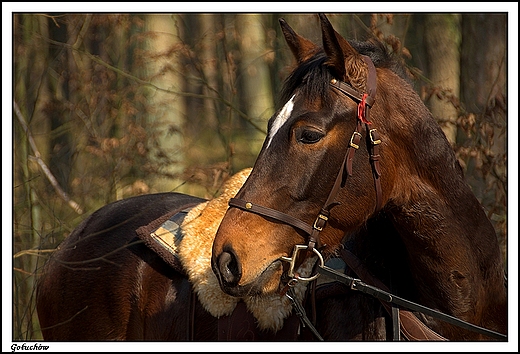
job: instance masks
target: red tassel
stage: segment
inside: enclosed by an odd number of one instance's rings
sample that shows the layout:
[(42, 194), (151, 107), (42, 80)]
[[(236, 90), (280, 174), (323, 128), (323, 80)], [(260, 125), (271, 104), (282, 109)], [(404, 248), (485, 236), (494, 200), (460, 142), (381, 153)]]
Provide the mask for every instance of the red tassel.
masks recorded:
[(360, 121), (366, 124), (371, 125), (371, 122), (366, 120), (366, 98), (368, 97), (368, 93), (364, 93), (361, 101), (358, 105), (358, 119), (360, 119)]

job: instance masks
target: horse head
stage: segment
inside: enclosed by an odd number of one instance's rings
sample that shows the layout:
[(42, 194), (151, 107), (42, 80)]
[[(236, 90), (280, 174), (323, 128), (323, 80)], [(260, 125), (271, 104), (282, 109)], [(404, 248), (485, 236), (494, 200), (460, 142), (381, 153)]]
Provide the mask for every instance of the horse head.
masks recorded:
[[(234, 199), (221, 224), (214, 242), (212, 265), (224, 291), (237, 296), (277, 291), (284, 268), (283, 258), (290, 256), (295, 245), (308, 244), (322, 252), (331, 252), (340, 244), (345, 233), (355, 229), (364, 223), (388, 197), (384, 186), (392, 181), (386, 178), (380, 193), (373, 185), (385, 171), (384, 149), (381, 149), (381, 164), (376, 172), (370, 162), (370, 148), (365, 147), (363, 126), (372, 124), (365, 113), (374, 103), (376, 88), (376, 70), (369, 58), (361, 54), (346, 40), (336, 32), (325, 16), (320, 16), (323, 44), (323, 49), (295, 33), (284, 20), (280, 19), (283, 34), (298, 64), (287, 80), (282, 95), (283, 106), (271, 118), (268, 125), (268, 134), (249, 178)], [(369, 132), (366, 142), (373, 140), (374, 135)], [(386, 145), (381, 136), (376, 143)]]
[[(397, 73), (387, 52), (376, 42), (349, 42), (337, 33), (324, 15), (320, 15), (322, 39), (322, 48), (299, 35), (281, 18), (280, 23), (286, 41), (297, 61), (297, 66), (286, 80), (281, 97), (282, 106), (269, 121), (267, 137), (247, 181), (233, 199), (216, 235), (212, 252), (212, 267), (224, 291), (231, 295), (241, 296), (279, 291), (281, 277), (290, 265), (312, 256), (330, 255), (341, 244), (344, 237), (354, 232), (382, 209), (409, 201), (414, 189), (428, 189), (434, 182), (412, 181), (419, 173), (424, 181), (430, 178), (428, 165), (439, 161), (452, 167), (458, 164), (451, 148), (439, 127), (409, 83)], [(417, 172), (417, 161), (423, 159), (425, 172)], [(308, 251), (292, 255), (295, 244)], [(432, 145), (435, 149), (434, 154), (425, 154)]]

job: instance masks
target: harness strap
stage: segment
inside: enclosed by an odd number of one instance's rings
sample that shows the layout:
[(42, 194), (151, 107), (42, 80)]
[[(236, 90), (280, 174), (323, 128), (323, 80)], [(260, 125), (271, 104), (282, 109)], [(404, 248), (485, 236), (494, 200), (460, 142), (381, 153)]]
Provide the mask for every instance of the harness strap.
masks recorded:
[(228, 204), (233, 207), (236, 207), (245, 211), (251, 212), (261, 216), (267, 217), (285, 223), (305, 232), (306, 234), (310, 235), (312, 232), (312, 227), (308, 224), (296, 218), (282, 212), (256, 204), (239, 199), (235, 198), (231, 198)]
[(295, 299), (294, 288), (290, 287), (285, 295), (291, 302), (296, 314), (300, 319), (303, 326), (308, 328), (316, 338), (320, 341), (324, 341), (324, 340), (316, 329), (313, 324), (309, 319), (306, 314), (305, 308)]
[[(347, 173), (349, 177), (352, 177), (353, 165), (353, 161), (355, 153), (359, 147), (360, 142), (362, 137), (361, 130), (362, 130), (362, 126), (361, 121), (357, 120), (356, 128), (351, 137), (347, 153), (347, 163), (346, 167)], [(344, 185), (345, 181), (344, 182), (343, 180), (342, 185)]]
[[(442, 341), (446, 341), (447, 339), (439, 335), (428, 327), (411, 312), (405, 309), (400, 309), (396, 306), (393, 306), (384, 301), (380, 300), (385, 309), (392, 317), (394, 324), (394, 339), (398, 338), (399, 333), (401, 328), (406, 339), (412, 341), (427, 340)], [(372, 275), (358, 258), (348, 250), (341, 248), (340, 253), (341, 257), (345, 262), (357, 275), (362, 281), (379, 288), (387, 292), (390, 292), (386, 285)]]
[[(331, 86), (348, 96), (358, 103), (358, 118), (355, 131), (351, 137), (347, 153), (347, 163), (346, 167), (348, 176), (352, 177), (352, 168), (355, 151), (359, 149), (359, 145), (362, 135), (362, 125), (365, 124), (367, 135), (367, 145), (370, 157), (370, 162), (372, 167), (376, 193), (376, 203), (375, 212), (378, 212), (382, 207), (382, 191), (380, 177), (381, 177), (379, 147), (381, 140), (376, 129), (369, 129), (372, 124), (370, 120), (370, 108), (374, 105), (377, 90), (376, 69), (371, 59), (366, 56), (361, 56), (368, 68), (368, 73), (366, 85), (366, 93), (361, 94), (349, 85), (341, 81), (334, 79), (331, 82)], [(343, 179), (342, 187), (346, 181)]]
[(392, 322), (393, 334), (393, 340), (396, 341), (400, 341), (400, 332), (401, 334), (400, 327), (400, 312), (398, 307), (396, 306), (392, 306), (391, 311)]
[(347, 285), (353, 290), (357, 290), (390, 304), (395, 304), (442, 320), (446, 322), (474, 332), (496, 339), (503, 340), (507, 340), (507, 336), (503, 334), (490, 330), (481, 327), (467, 322), (419, 304), (407, 300), (380, 289), (376, 287), (365, 283), (359, 279), (353, 278), (345, 274), (340, 273), (326, 266), (318, 266), (318, 272), (331, 278)]
[[(370, 98), (375, 99), (377, 89), (376, 70), (372, 60), (367, 56), (365, 55), (361, 55), (361, 57), (367, 66), (368, 68), (367, 85), (366, 83), (367, 91), (367, 92)], [(373, 101), (371, 102), (366, 102), (371, 106), (372, 106), (374, 102)]]
[(375, 185), (376, 195), (376, 212), (382, 208), (382, 189), (380, 180), (381, 174), (379, 161), (380, 161), (379, 149), (380, 149), (381, 140), (378, 133), (376, 129), (369, 130), (367, 125), (367, 130), (370, 142), (369, 148), (371, 167), (372, 165), (373, 177)]

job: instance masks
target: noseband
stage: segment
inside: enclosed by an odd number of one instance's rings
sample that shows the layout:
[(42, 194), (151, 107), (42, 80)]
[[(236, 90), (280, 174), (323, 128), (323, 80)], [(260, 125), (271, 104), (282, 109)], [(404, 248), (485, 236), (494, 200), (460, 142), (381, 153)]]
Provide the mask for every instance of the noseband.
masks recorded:
[[(376, 203), (375, 212), (380, 211), (382, 204), (382, 196), (380, 180), (379, 152), (380, 138), (376, 129), (369, 129), (372, 124), (369, 118), (369, 110), (375, 102), (376, 90), (376, 70), (370, 58), (366, 56), (361, 56), (368, 67), (367, 93), (361, 93), (346, 83), (333, 78), (330, 82), (331, 87), (346, 95), (358, 104), (356, 128), (351, 137), (344, 159), (333, 186), (325, 203), (312, 225), (292, 216), (274, 209), (255, 204), (251, 202), (236, 198), (231, 198), (228, 206), (233, 207), (265, 217), (277, 220), (302, 231), (309, 236), (307, 247), (309, 251), (314, 251), (314, 247), (320, 247), (319, 235), (327, 223), (332, 208), (339, 204), (335, 199), (340, 189), (345, 186), (347, 175), (352, 177), (352, 165), (355, 152), (359, 147), (362, 136), (361, 132), (364, 124), (368, 133), (367, 139), (367, 147), (369, 151), (376, 192)], [(291, 261), (290, 258), (282, 257), (286, 261)]]

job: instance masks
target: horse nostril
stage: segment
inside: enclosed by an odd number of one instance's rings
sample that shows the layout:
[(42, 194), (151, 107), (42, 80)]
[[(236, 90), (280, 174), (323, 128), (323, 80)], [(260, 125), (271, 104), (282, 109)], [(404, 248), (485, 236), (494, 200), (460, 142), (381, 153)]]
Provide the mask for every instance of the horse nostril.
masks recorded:
[(218, 259), (218, 265), (219, 271), (223, 281), (227, 285), (233, 285), (231, 286), (237, 285), (239, 280), (240, 280), (241, 274), (238, 263), (237, 259), (233, 252), (223, 252)]

